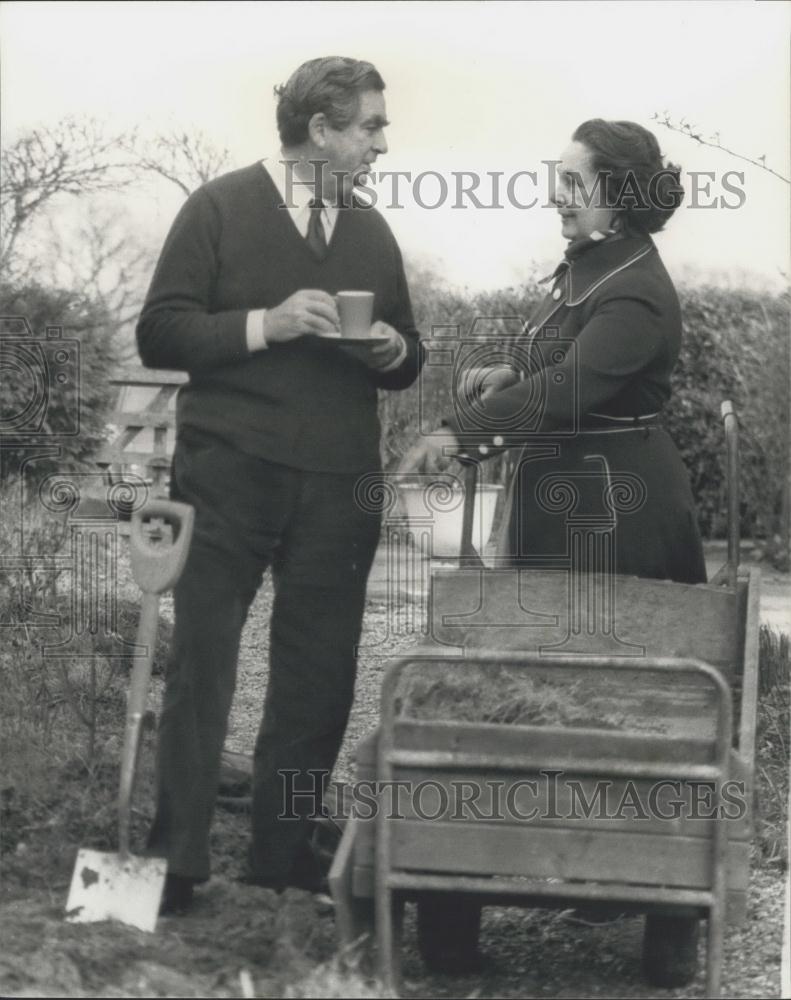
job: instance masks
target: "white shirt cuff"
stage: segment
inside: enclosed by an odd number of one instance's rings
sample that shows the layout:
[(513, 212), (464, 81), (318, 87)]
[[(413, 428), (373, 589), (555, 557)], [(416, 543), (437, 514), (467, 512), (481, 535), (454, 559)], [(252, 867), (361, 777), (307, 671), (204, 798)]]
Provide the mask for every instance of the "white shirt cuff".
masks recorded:
[(408, 351), (407, 344), (404, 338), (399, 333), (400, 344), (401, 342), (399, 353), (395, 359), (385, 367), (378, 370), (383, 373), (393, 370), (401, 365), (405, 359)]
[(265, 321), (266, 309), (257, 309), (248, 312), (246, 320), (246, 339), (248, 351), (252, 353), (262, 350), (268, 347), (265, 335)]

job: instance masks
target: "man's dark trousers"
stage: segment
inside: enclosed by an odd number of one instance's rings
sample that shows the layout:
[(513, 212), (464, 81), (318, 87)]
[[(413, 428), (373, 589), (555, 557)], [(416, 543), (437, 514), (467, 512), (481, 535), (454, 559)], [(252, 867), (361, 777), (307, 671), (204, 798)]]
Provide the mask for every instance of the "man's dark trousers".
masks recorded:
[[(304, 820), (277, 819), (283, 811), (283, 769), (302, 773), (297, 786), (312, 788), (309, 769), (331, 771), (341, 743), (353, 697), (356, 667), (355, 648), (359, 639), (367, 578), (379, 536), (379, 514), (362, 509), (355, 501), (356, 474), (301, 471), (241, 453), (226, 442), (191, 427), (181, 427), (174, 458), (171, 496), (196, 508), (195, 530), (187, 564), (175, 591), (175, 628), (159, 730), (157, 809), (148, 849), (167, 858), (169, 872), (202, 880), (209, 878), (209, 830), (217, 791), (221, 757), (234, 688), (241, 630), (265, 569), (271, 565), (275, 590), (270, 633), (269, 679), (254, 761), (251, 875), (269, 882), (284, 884), (308, 833)], [(295, 811), (311, 813), (304, 798)]]

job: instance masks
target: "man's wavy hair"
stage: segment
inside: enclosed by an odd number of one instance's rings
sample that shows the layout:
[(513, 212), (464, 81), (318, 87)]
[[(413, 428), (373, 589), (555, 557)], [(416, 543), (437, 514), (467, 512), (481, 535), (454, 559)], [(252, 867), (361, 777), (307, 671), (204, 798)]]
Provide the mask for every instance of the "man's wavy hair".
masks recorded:
[(302, 64), (292, 75), (286, 84), (275, 88), (275, 94), (279, 98), (277, 106), (277, 125), (282, 144), (287, 147), (303, 144), (308, 137), (308, 123), (315, 113), (324, 113), (332, 127), (340, 130), (349, 125), (357, 113), (361, 94), (368, 90), (384, 91), (385, 84), (380, 74), (370, 62), (334, 56), (314, 59)]
[(652, 132), (635, 122), (592, 119), (583, 123), (575, 130), (572, 139), (585, 145), (591, 153), (591, 165), (596, 174), (603, 176), (606, 205), (616, 209), (620, 223), (627, 233), (652, 233), (660, 231), (684, 199), (684, 190), (680, 180), (680, 168), (675, 164), (664, 162), (658, 141)]

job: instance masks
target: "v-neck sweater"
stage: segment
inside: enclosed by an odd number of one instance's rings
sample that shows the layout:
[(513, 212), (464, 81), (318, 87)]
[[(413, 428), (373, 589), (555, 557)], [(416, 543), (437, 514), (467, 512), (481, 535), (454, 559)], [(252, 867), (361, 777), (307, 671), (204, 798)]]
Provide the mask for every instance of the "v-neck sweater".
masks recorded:
[[(136, 331), (142, 363), (150, 367), (186, 370), (190, 381), (178, 392), (177, 427), (193, 426), (221, 437), (240, 450), (272, 461), (309, 471), (360, 472), (379, 467), (379, 429), (376, 388), (400, 389), (412, 384), (418, 373), (418, 340), (399, 248), (386, 222), (375, 209), (358, 206), (340, 210), (326, 257), (318, 259), (297, 230), (272, 179), (259, 162), (213, 180), (192, 194), (180, 210), (165, 242)], [(374, 317), (392, 325), (407, 340), (407, 359), (392, 372), (377, 373), (335, 344), (308, 335), (250, 354), (245, 343), (248, 310), (276, 307), (299, 289), (320, 289), (332, 294), (348, 289), (374, 292)]]

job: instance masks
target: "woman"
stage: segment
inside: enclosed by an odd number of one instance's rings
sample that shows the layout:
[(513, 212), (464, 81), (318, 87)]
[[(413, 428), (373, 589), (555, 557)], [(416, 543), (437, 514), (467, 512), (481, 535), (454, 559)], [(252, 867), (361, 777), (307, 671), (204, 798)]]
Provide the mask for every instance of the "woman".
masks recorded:
[[(490, 372), (477, 412), (464, 406), (464, 432), (456, 415), (442, 421), (447, 433), (422, 440), (405, 455), (401, 469), (430, 468), (451, 451), (485, 460), (509, 447), (521, 446), (512, 492), (506, 547), (509, 557), (521, 565), (559, 567), (566, 555), (568, 516), (610, 519), (613, 526), (615, 572), (696, 584), (707, 579), (688, 475), (672, 440), (656, 421), (670, 394), (670, 376), (678, 358), (681, 336), (679, 300), (650, 235), (662, 228), (683, 199), (678, 167), (664, 165), (656, 138), (639, 124), (593, 119), (580, 125), (560, 159), (552, 200), (560, 216), (562, 236), (568, 241), (565, 257), (553, 275), (551, 288), (513, 348), (513, 367)], [(558, 488), (566, 486), (569, 503), (558, 503)]]
[[(489, 371), (477, 409), (463, 399), (464, 431), (457, 415), (450, 415), (442, 422), (446, 432), (420, 441), (405, 456), (400, 469), (433, 468), (448, 454), (486, 459), (510, 447), (521, 447), (512, 487), (504, 549), (508, 560), (520, 566), (569, 567), (569, 522), (600, 529), (609, 526), (612, 546), (604, 565), (579, 567), (691, 583), (707, 581), (703, 553), (688, 476), (672, 440), (656, 421), (670, 394), (670, 378), (681, 348), (681, 318), (678, 297), (650, 236), (664, 226), (684, 197), (677, 166), (664, 165), (656, 137), (637, 123), (596, 119), (580, 124), (560, 159), (553, 197), (568, 246), (548, 292), (512, 350), (512, 366)], [(475, 967), (479, 905), (472, 899), (425, 894), (420, 899), (418, 928), (423, 956), (434, 968), (455, 971)], [(650, 934), (651, 943), (666, 939), (670, 945), (646, 952), (646, 971), (655, 984), (671, 986), (686, 982), (694, 972), (697, 919), (674, 916)], [(590, 560), (591, 547), (579, 550)]]

